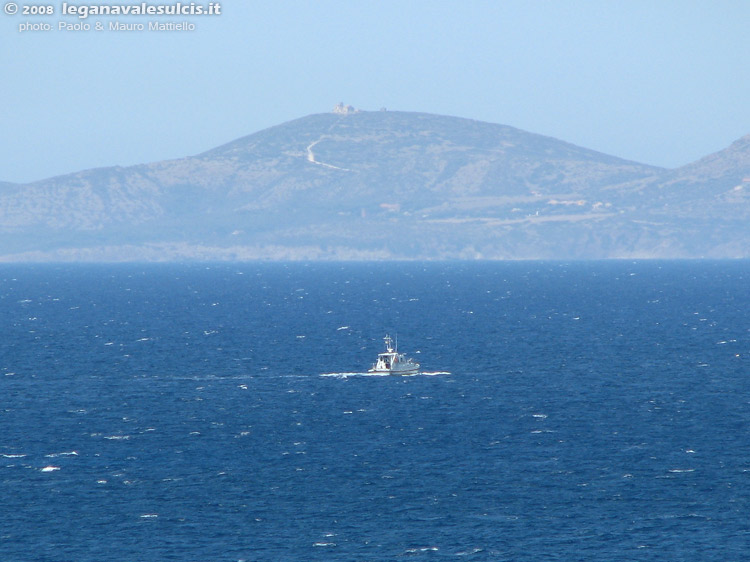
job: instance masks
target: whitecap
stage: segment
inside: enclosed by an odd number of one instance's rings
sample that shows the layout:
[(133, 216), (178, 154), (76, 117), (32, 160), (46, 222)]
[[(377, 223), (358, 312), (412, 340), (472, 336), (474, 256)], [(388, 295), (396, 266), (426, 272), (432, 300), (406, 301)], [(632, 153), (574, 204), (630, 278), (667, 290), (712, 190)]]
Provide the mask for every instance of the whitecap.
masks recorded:
[(147, 513), (149, 514), (144, 514), (140, 515), (140, 518), (148, 519), (151, 518), (158, 518), (158, 514), (152, 513)]
[(46, 458), (53, 458), (63, 456), (78, 456), (78, 452), (74, 451), (70, 451), (72, 452), (65, 452), (49, 454), (45, 455)]
[(60, 467), (49, 465), (40, 469), (41, 472), (51, 472), (60, 470)]
[(342, 326), (338, 328), (337, 327), (337, 331), (347, 330), (351, 328), (348, 326)]
[(0, 456), (4, 457), (5, 458), (22, 458), (26, 457), (26, 454), (1, 454)]
[(458, 552), (457, 551), (456, 556), (466, 556), (476, 554), (480, 552), (484, 552), (482, 548), (475, 548), (469, 551), (464, 551)]

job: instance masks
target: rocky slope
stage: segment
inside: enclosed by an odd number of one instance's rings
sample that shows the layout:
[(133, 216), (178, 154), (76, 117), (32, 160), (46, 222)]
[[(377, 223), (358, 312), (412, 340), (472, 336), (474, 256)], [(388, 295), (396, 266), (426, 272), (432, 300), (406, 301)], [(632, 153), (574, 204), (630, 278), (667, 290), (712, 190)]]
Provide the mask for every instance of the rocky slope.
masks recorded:
[(0, 183), (0, 261), (67, 260), (96, 261), (213, 259), (546, 259), (750, 257), (750, 136), (740, 139), (725, 150), (681, 168), (666, 170), (632, 162), (506, 126), (452, 117), (403, 112), (349, 112), (312, 115), (261, 131), (196, 156), (124, 168), (118, 167), (89, 170), (23, 185)]

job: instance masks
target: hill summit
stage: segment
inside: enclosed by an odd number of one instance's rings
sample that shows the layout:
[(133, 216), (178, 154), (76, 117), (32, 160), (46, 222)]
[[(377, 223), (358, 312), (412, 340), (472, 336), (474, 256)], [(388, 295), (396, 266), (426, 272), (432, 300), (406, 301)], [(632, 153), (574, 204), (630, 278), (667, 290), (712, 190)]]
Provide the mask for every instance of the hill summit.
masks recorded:
[(454, 117), (408, 112), (362, 111), (340, 104), (330, 113), (311, 115), (258, 132), (194, 156), (142, 165), (88, 170), (23, 185), (0, 183), (0, 257), (3, 261), (46, 260), (108, 261), (137, 260), (367, 259), (549, 259), (750, 257), (750, 135), (727, 148), (682, 168), (667, 170), (633, 162), (507, 126)]

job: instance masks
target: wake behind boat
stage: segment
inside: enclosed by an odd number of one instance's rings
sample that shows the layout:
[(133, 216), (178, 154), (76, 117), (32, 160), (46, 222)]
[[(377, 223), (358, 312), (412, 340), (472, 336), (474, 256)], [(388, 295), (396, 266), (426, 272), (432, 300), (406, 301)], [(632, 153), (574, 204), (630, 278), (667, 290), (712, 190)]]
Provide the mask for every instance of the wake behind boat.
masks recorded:
[(418, 374), (420, 365), (412, 360), (411, 358), (407, 358), (405, 354), (399, 353), (397, 347), (393, 349), (393, 339), (387, 334), (384, 339), (387, 351), (379, 354), (376, 362), (368, 372), (373, 373), (396, 375), (407, 375)]

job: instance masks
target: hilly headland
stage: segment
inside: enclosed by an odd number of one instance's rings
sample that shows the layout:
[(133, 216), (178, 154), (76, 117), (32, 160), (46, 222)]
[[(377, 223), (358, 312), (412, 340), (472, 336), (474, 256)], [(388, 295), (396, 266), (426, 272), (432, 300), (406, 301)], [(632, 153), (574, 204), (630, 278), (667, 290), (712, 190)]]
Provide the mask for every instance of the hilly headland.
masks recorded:
[(360, 111), (339, 104), (333, 112), (311, 115), (266, 129), (194, 156), (133, 166), (92, 169), (25, 184), (0, 183), (0, 261), (357, 260), (688, 258), (750, 258), (750, 134), (725, 149), (678, 169), (664, 169), (634, 162), (512, 127), (449, 116), (393, 111)]

